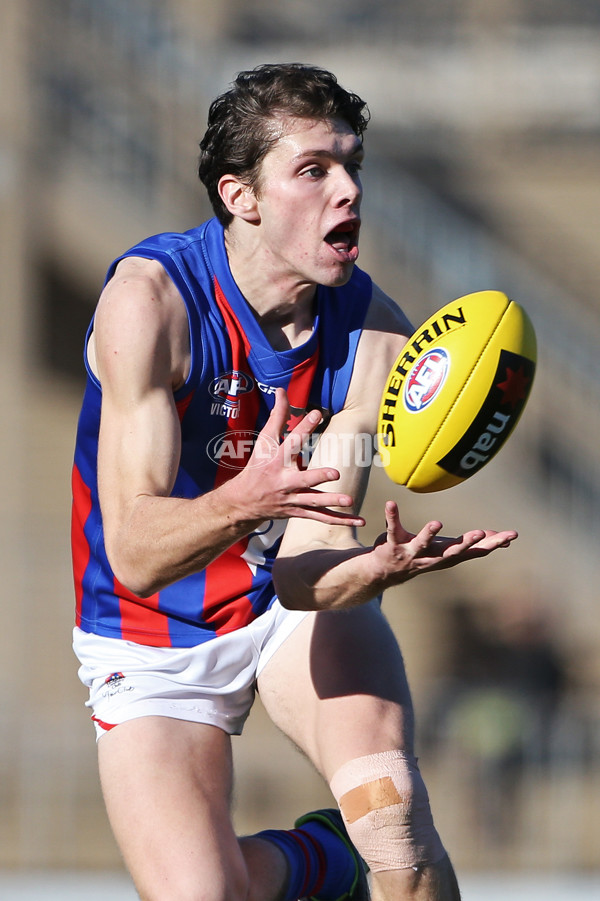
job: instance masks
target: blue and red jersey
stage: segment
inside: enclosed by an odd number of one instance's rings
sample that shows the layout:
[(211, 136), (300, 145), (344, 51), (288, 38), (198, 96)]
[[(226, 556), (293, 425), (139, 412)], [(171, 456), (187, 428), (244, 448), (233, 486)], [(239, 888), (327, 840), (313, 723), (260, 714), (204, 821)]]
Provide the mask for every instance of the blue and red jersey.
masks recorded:
[[(349, 283), (339, 288), (318, 287), (315, 324), (310, 338), (299, 347), (274, 352), (230, 273), (222, 227), (215, 218), (183, 234), (166, 233), (147, 239), (113, 262), (106, 277), (110, 280), (120, 259), (132, 256), (153, 259), (161, 263), (181, 294), (187, 310), (191, 345), (191, 362), (188, 380), (174, 395), (181, 426), (181, 458), (172, 496), (195, 498), (231, 478), (250, 456), (253, 437), (263, 428), (272, 407), (277, 386), (287, 389), (293, 420), (309, 409), (320, 409), (326, 418), (343, 407), (351, 377), (356, 350), (372, 290), (370, 277), (356, 267)], [(227, 550), (203, 570), (183, 578), (147, 598), (137, 597), (117, 581), (106, 555), (97, 485), (97, 457), (102, 388), (86, 362), (87, 382), (78, 426), (73, 474), (72, 548), (76, 599), (76, 623), (82, 630), (154, 646), (189, 647), (248, 624), (267, 610), (275, 598), (270, 574), (284, 528), (284, 521), (268, 522)]]

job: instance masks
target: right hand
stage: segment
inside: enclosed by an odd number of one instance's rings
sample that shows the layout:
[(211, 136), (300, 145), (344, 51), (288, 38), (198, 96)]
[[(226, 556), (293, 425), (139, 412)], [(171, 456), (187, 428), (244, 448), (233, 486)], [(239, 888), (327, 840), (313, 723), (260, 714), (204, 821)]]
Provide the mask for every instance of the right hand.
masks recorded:
[[(300, 465), (302, 446), (322, 421), (321, 413), (313, 409), (281, 440), (289, 415), (289, 403), (284, 389), (277, 389), (274, 407), (266, 424), (259, 434), (254, 450), (245, 469), (229, 483), (235, 494), (233, 501), (236, 507), (244, 509), (246, 518), (260, 522), (267, 519), (284, 519), (295, 517), (314, 520), (331, 525), (362, 526), (365, 522), (364, 518), (343, 509), (353, 507), (354, 499), (346, 494), (317, 489), (318, 485), (339, 480), (339, 471), (329, 467), (302, 470)], [(332, 507), (343, 508), (336, 511)]]

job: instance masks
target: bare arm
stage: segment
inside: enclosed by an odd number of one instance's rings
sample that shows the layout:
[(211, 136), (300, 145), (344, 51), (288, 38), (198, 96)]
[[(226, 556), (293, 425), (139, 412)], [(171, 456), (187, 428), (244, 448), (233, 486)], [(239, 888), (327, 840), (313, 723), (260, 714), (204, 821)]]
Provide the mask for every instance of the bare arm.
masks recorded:
[[(316, 492), (314, 487), (339, 475), (332, 467), (302, 472), (293, 464), (301, 444), (319, 424), (320, 414), (308, 414), (286, 439), (278, 453), (257, 471), (250, 466), (216, 489), (194, 499), (171, 497), (180, 457), (180, 429), (172, 392), (185, 381), (189, 355), (187, 318), (182, 301), (161, 266), (151, 261), (130, 260), (122, 262), (99, 301), (90, 353), (92, 364), (101, 382), (103, 394), (98, 459), (99, 490), (107, 553), (116, 577), (134, 593), (145, 596), (186, 575), (201, 569), (265, 519), (285, 519), (292, 516), (335, 522), (350, 516), (349, 521), (360, 526), (362, 518), (343, 512), (353, 501), (341, 491)], [(277, 444), (289, 412), (284, 392), (279, 392), (275, 407), (264, 431), (266, 436)]]
[[(428, 523), (416, 533), (408, 532), (401, 523), (397, 503), (390, 499), (385, 506), (386, 530), (371, 547), (365, 547), (358, 542), (351, 524), (333, 524), (293, 521), (287, 527), (273, 572), (276, 591), (284, 606), (300, 609), (319, 609), (351, 607), (373, 598), (389, 587), (403, 583), (421, 573), (443, 569), (490, 553), (500, 547), (507, 547), (517, 536), (515, 531), (498, 532), (476, 529), (456, 538), (438, 537), (443, 524), (436, 520)], [(317, 467), (331, 466), (340, 472), (340, 478), (327, 488), (340, 490), (355, 498), (358, 512), (367, 488), (369, 469), (353, 451), (356, 435), (375, 435), (379, 400), (390, 369), (411, 331), (410, 326), (392, 303), (375, 288), (375, 295), (358, 350), (351, 384), (345, 408), (333, 417), (311, 461)]]

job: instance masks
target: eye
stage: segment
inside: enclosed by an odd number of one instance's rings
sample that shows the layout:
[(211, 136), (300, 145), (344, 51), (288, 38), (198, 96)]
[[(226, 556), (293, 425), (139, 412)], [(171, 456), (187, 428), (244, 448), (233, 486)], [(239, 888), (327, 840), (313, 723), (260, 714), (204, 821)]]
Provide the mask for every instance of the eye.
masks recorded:
[(349, 173), (353, 176), (357, 176), (361, 171), (363, 167), (361, 161), (355, 160), (348, 163), (346, 168)]
[(308, 177), (308, 178), (315, 179), (322, 177), (324, 175), (324, 171), (321, 166), (313, 165), (303, 170), (301, 174)]

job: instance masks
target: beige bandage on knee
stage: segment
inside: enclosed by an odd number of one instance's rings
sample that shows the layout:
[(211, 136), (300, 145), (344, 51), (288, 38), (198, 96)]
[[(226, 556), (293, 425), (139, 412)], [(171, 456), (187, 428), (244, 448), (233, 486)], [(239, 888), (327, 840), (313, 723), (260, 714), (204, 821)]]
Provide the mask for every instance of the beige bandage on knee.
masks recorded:
[(349, 836), (360, 854), (373, 872), (377, 872), (429, 865), (438, 862), (446, 853), (433, 823), (427, 791), (414, 756), (401, 751), (389, 751), (355, 759), (345, 764), (335, 773), (331, 782), (331, 790), (339, 805)]

